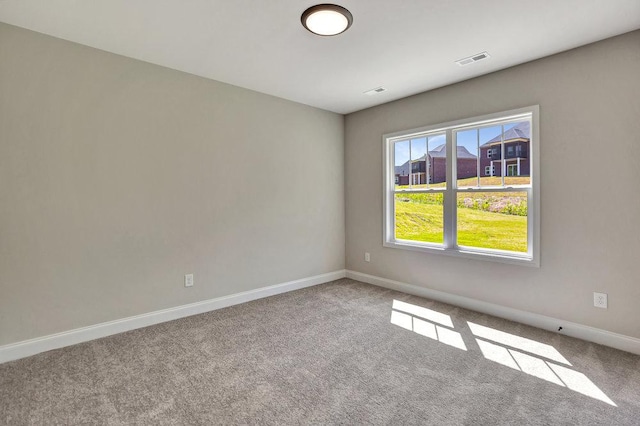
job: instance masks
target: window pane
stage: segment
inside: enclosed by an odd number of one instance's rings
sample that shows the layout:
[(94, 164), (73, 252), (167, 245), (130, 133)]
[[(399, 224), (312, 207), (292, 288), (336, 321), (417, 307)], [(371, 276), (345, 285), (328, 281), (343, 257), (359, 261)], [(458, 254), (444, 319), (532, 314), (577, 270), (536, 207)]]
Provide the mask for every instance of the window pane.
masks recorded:
[(430, 188), (444, 188), (446, 185), (446, 163), (447, 159), (446, 150), (446, 134), (439, 134), (437, 135), (432, 135), (428, 137), (428, 151), (427, 165), (429, 185)]
[(501, 147), (502, 125), (487, 127), (479, 129), (479, 149), (480, 153), (479, 157), (480, 165), (480, 186), (498, 186), (502, 185), (501, 170)]
[(427, 141), (427, 137), (421, 137), (423, 138), (411, 139), (411, 184), (412, 188), (426, 188), (427, 184), (426, 173)]
[(410, 141), (408, 140), (396, 142), (394, 145), (394, 155), (395, 177), (395, 184), (398, 189), (407, 189), (409, 184), (410, 164)]
[(505, 185), (527, 185), (531, 183), (529, 162), (530, 156), (530, 121), (522, 121), (524, 122), (512, 123), (504, 126), (505, 179)]
[(459, 188), (470, 187), (474, 187), (478, 186), (478, 142), (479, 132), (477, 128), (468, 130), (456, 132), (456, 151), (457, 159), (456, 163), (457, 184)]
[(527, 253), (527, 192), (474, 192), (472, 193), (459, 193), (457, 199), (457, 244), (461, 246), (502, 250)]
[(416, 194), (404, 193), (402, 194), (395, 194), (395, 235), (396, 239), (443, 244), (444, 236), (443, 213), (443, 200), (444, 194), (440, 193), (434, 194)]

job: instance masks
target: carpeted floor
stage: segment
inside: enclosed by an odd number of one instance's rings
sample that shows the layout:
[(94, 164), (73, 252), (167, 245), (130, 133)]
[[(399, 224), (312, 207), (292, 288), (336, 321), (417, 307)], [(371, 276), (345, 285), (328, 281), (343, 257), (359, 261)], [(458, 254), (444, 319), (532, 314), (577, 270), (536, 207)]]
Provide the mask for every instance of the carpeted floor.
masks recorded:
[(640, 424), (640, 357), (631, 354), (421, 298), (346, 279), (89, 342), (0, 365), (0, 424), (459, 424)]

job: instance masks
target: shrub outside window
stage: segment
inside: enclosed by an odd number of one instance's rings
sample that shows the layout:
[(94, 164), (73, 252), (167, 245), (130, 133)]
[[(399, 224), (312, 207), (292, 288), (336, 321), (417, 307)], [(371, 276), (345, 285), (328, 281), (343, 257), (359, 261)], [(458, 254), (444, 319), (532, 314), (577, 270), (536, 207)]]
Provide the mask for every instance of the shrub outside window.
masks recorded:
[(539, 266), (539, 177), (538, 106), (524, 108), (384, 135), (384, 225), (383, 246), (483, 259), (534, 266)]

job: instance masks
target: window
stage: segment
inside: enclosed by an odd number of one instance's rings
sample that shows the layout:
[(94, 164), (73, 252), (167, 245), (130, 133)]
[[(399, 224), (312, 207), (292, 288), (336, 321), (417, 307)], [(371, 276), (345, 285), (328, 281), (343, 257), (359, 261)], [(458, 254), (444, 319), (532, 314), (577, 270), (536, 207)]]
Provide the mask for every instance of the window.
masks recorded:
[(485, 166), (485, 176), (494, 176), (495, 174), (495, 165), (491, 165), (493, 166)]
[[(384, 227), (383, 246), (535, 266), (539, 266), (539, 201), (538, 106), (526, 108), (384, 135), (385, 182), (384, 189)], [(513, 143), (517, 138), (516, 152), (528, 151), (526, 158), (505, 159), (505, 152), (513, 152)], [(399, 182), (391, 178), (399, 171), (406, 169), (413, 176)], [(410, 165), (419, 158), (423, 166), (415, 171)]]
[(512, 146), (508, 146), (507, 149), (507, 154), (510, 156), (512, 156), (514, 152), (514, 147)]

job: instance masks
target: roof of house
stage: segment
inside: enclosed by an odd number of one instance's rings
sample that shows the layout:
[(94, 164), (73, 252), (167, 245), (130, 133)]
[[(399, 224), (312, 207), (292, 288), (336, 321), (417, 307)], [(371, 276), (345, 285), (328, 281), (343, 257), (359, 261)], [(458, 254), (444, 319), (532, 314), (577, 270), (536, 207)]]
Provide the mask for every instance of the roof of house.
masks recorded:
[[(515, 126), (504, 133), (504, 141), (508, 141), (514, 139), (530, 139), (530, 121), (524, 121)], [(501, 141), (501, 136), (499, 135), (479, 146), (481, 147), (485, 147), (490, 145)]]
[[(429, 155), (433, 158), (446, 158), (446, 145), (442, 144), (433, 149), (434, 150), (429, 151)], [(463, 146), (457, 146), (457, 159), (475, 159), (478, 157), (471, 153)], [(408, 159), (405, 163), (399, 166), (395, 166), (395, 174), (404, 176), (409, 174), (409, 163)], [(416, 159), (412, 161), (425, 161), (426, 154)]]
[[(438, 146), (431, 151), (428, 152), (432, 158), (446, 158), (446, 146), (447, 145), (443, 144)], [(457, 146), (457, 159), (475, 159), (478, 157), (471, 153), (463, 146)]]
[(406, 176), (408, 175), (410, 170), (409, 162), (408, 159), (405, 163), (400, 166), (395, 166), (395, 174), (397, 175)]

